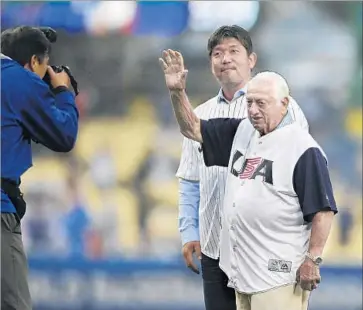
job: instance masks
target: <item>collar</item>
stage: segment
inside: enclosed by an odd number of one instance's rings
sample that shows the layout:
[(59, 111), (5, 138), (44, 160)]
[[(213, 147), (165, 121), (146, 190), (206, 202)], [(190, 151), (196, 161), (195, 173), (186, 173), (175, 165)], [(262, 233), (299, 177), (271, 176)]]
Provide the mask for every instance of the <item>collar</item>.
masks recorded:
[(218, 94), (217, 97), (217, 102), (220, 103), (229, 103), (236, 99), (241, 97), (242, 96), (246, 93), (246, 87), (245, 87), (243, 88), (242, 88), (235, 93), (233, 99), (230, 101), (228, 100), (224, 97), (222, 88), (220, 89)]
[(11, 60), (11, 58), (2, 53), (0, 53), (0, 58), (3, 59), (7, 59)]
[(276, 128), (277, 129), (281, 128), (288, 125), (292, 124), (294, 121), (288, 109), (287, 112), (283, 119), (282, 120)]

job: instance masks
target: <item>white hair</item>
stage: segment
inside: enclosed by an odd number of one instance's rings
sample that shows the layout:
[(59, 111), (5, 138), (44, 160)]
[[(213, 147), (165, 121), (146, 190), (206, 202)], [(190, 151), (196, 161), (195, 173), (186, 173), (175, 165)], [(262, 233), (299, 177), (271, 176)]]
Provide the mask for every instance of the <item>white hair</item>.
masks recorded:
[(281, 99), (285, 97), (290, 97), (290, 92), (288, 84), (285, 78), (281, 75), (275, 72), (271, 71), (264, 71), (257, 74), (252, 78), (250, 82), (254, 81), (255, 80), (264, 80), (264, 81), (269, 83), (273, 83), (275, 91), (276, 91), (276, 96), (280, 99)]

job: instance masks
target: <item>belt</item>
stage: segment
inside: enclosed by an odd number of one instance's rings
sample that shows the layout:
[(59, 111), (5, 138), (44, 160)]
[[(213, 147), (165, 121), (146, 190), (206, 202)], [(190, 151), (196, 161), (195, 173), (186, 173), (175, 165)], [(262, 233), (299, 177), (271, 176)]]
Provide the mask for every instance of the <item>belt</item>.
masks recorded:
[(19, 218), (22, 219), (25, 214), (26, 210), (26, 203), (23, 197), (23, 193), (20, 190), (20, 186), (19, 188), (20, 183), (18, 184), (14, 181), (10, 179), (5, 178), (1, 178), (1, 188), (8, 196), (10, 200), (14, 206), (16, 210), (16, 212)]

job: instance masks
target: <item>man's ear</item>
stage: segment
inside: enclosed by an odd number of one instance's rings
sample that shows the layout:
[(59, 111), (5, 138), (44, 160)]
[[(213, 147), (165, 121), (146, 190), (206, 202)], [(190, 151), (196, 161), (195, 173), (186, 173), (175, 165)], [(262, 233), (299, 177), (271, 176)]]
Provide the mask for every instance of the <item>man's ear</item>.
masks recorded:
[(29, 65), (29, 69), (34, 72), (38, 65), (39, 65), (39, 61), (37, 56), (35, 55), (33, 55), (30, 60)]
[(257, 54), (253, 52), (249, 55), (248, 59), (249, 57), (249, 64), (250, 70), (253, 70), (257, 62)]
[(289, 97), (284, 97), (282, 100), (282, 102), (285, 108), (287, 108), (290, 100), (289, 101)]

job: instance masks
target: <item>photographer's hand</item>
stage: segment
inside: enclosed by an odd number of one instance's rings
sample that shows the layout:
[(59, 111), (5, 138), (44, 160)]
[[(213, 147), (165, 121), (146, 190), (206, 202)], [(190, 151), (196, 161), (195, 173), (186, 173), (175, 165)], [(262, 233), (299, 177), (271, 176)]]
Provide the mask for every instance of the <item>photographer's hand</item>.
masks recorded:
[(67, 73), (64, 71), (57, 73), (55, 73), (53, 69), (49, 66), (48, 65), (48, 70), (47, 70), (50, 77), (51, 83), (53, 88), (56, 88), (60, 86), (64, 86), (68, 88), (70, 87), (71, 83), (70, 79)]

